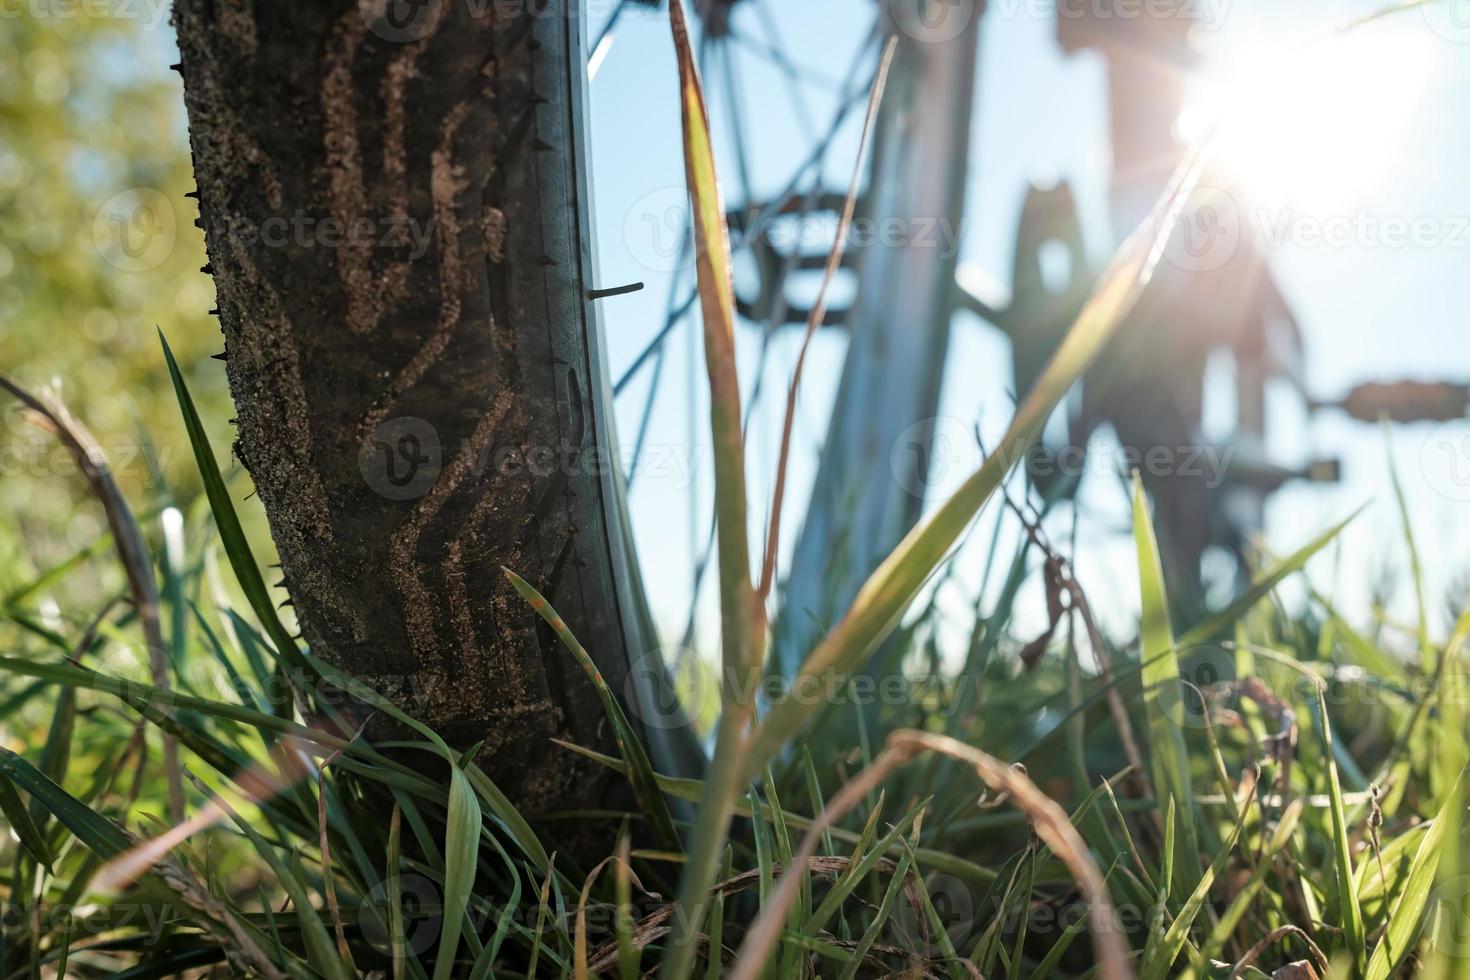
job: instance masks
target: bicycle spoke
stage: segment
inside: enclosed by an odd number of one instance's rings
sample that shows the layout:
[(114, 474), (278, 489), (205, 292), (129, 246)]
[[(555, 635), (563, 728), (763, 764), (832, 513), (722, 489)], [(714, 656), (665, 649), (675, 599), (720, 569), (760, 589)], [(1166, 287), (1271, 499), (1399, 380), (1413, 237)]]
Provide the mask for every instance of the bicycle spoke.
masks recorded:
[(631, 0), (620, 0), (599, 33), (592, 47), (588, 62), (587, 74), (589, 82), (594, 79), (610, 51), (615, 38), (614, 29)]

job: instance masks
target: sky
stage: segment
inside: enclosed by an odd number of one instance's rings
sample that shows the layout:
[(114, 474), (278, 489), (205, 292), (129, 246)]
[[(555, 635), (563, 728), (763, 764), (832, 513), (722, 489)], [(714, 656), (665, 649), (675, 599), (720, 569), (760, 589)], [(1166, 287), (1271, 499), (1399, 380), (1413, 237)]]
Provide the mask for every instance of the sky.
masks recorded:
[[(1306, 335), (1308, 385), (1319, 399), (1337, 398), (1362, 380), (1470, 380), (1470, 226), (1470, 115), (1461, 110), (1470, 91), (1470, 2), (1454, 0), (1406, 10), (1357, 29), (1348, 41), (1298, 46), (1380, 7), (1365, 2), (1273, 3), (1214, 0), (1199, 41), (1204, 58), (1186, 117), (1208, 117), (1224, 91), (1245, 92), (1229, 110), (1244, 136), (1221, 142), (1222, 162), (1260, 193), (1249, 214), (1269, 236), (1271, 265)], [(1328, 410), (1309, 417), (1295, 394), (1272, 391), (1268, 449), (1284, 464), (1339, 457), (1343, 478), (1337, 485), (1293, 485), (1271, 498), (1263, 537), (1273, 552), (1290, 551), (1366, 503), (1338, 548), (1312, 564), (1313, 584), (1359, 609), (1385, 575), (1394, 582), (1389, 615), (1407, 623), (1416, 609), (1388, 461), (1397, 467), (1424, 566), (1427, 602), (1437, 623), (1449, 589), (1470, 580), (1470, 422), (1406, 425), (1386, 433)], [(962, 261), (1006, 282), (1021, 199), (1031, 181), (1067, 180), (1079, 197), (1090, 251), (1101, 260), (1110, 246), (1105, 204), (1109, 156), (1105, 65), (1094, 54), (1065, 55), (1054, 42), (1055, 14), (1037, 0), (994, 0), (983, 20)], [(612, 374), (617, 379), (660, 328), (680, 259), (673, 247), (683, 188), (673, 53), (666, 18), (629, 6), (589, 85), (599, 285), (644, 281), (644, 291), (601, 302)], [(842, 80), (869, 29), (875, 5), (866, 0), (745, 1), (737, 9), (730, 70), (743, 108), (731, 114), (722, 66), (710, 69), (711, 113), (728, 197), (742, 199), (744, 179), (732, 149), (738, 131), (746, 142), (753, 197), (774, 195), (828, 124)], [(672, 336), (632, 493), (633, 520), (655, 613), (666, 632), (678, 637), (689, 605), (691, 569), (707, 535), (710, 480), (702, 353), (687, 321)], [(1138, 607), (1125, 497), (1118, 480), (1088, 478), (1078, 546), (1077, 570), (1105, 624), (1126, 635)], [(992, 444), (1010, 417), (1008, 342), (969, 313), (954, 322), (940, 415), (979, 422)], [(842, 336), (819, 333), (804, 378), (783, 534), (783, 554), (796, 539), (845, 348)], [(775, 339), (748, 443), (753, 526), (765, 521), (787, 383), (800, 339), (794, 331)], [(646, 368), (618, 400), (620, 438), (631, 453), (651, 373)], [(845, 188), (858, 147), (853, 119), (826, 155), (826, 185)], [(942, 604), (959, 612), (979, 590), (980, 555), (967, 552)], [(788, 79), (760, 50), (778, 35), (808, 83), (797, 100)], [(747, 326), (737, 339), (743, 381), (749, 396), (761, 338)], [(588, 33), (596, 37), (612, 4), (594, 0)], [(994, 534), (994, 514), (981, 516), (970, 547)], [(1022, 595), (1023, 610), (1040, 615), (1040, 588)], [(968, 474), (952, 468), (929, 503)], [(1214, 391), (1207, 397), (1207, 425), (1225, 409)], [(649, 214), (669, 218), (661, 228), (647, 225)]]

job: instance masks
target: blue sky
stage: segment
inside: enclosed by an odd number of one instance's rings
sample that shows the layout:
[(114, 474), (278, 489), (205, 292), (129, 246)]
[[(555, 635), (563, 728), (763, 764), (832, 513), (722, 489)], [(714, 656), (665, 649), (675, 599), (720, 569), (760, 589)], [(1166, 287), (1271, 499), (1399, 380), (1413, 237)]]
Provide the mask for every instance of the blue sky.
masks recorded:
[[(1237, 72), (1270, 80), (1268, 99), (1306, 84), (1305, 107), (1351, 92), (1354, 102), (1322, 105), (1322, 125), (1279, 133), (1272, 155), (1241, 153), (1242, 178), (1262, 187), (1261, 222), (1282, 233), (1271, 262), (1304, 328), (1310, 386), (1322, 397), (1338, 396), (1362, 380), (1470, 379), (1470, 345), (1465, 342), (1470, 287), (1470, 159), (1470, 116), (1456, 109), (1470, 92), (1470, 9), (1460, 0), (1396, 14), (1362, 30), (1349, 49), (1306, 74), (1295, 58), (1261, 67), (1266, 54), (1378, 8), (1372, 3), (1275, 4), (1221, 0), (1219, 26), (1200, 39), (1207, 56), (1198, 102)], [(1408, 569), (1388, 476), (1388, 453), (1399, 469), (1425, 561), (1430, 605), (1438, 611), (1447, 587), (1470, 571), (1466, 560), (1470, 424), (1399, 426), (1386, 446), (1382, 432), (1327, 411), (1309, 420), (1289, 393), (1276, 392), (1270, 448), (1285, 463), (1332, 455), (1343, 459), (1343, 482), (1332, 487), (1296, 486), (1274, 497), (1267, 514), (1266, 540), (1273, 550), (1290, 550), (1367, 500), (1374, 503), (1343, 539), (1341, 550), (1313, 565), (1314, 578), (1358, 609), (1385, 562), (1400, 573), (1393, 615), (1412, 619)], [(1054, 42), (1054, 20), (1038, 3), (993, 3), (983, 23), (977, 121), (962, 258), (1006, 281), (1017, 214), (1028, 181), (1061, 177), (1080, 194), (1092, 250), (1105, 251), (1109, 234), (1101, 226), (1109, 160), (1104, 65), (1096, 55), (1065, 56)], [(616, 378), (661, 325), (673, 262), (650, 247), (638, 216), (677, 201), (683, 185), (672, 50), (665, 17), (639, 12), (624, 17), (590, 87), (600, 284), (645, 281), (645, 291), (602, 303), (612, 371)], [(672, 339), (633, 497), (634, 522), (656, 613), (667, 630), (682, 629), (693, 556), (702, 547), (710, 493), (702, 356), (686, 323)], [(744, 95), (743, 119), (756, 195), (777, 191), (831, 115), (835, 88), (867, 31), (874, 5), (863, 0), (761, 1), (795, 61), (813, 78), (833, 80), (803, 88), (805, 107), (795, 108), (783, 75), (749, 46), (737, 46), (733, 59)], [(966, 314), (956, 319), (941, 415), (980, 419), (992, 441), (1009, 419), (1009, 353), (998, 333)], [(1114, 480), (1091, 479), (1078, 568), (1108, 624), (1126, 632), (1136, 605), (1128, 541), (1114, 531), (1126, 517), (1125, 501)], [(826, 333), (813, 346), (802, 397), (783, 543), (795, 540), (846, 342)], [(753, 521), (764, 521), (784, 399), (765, 397), (756, 413), (749, 443)], [(828, 185), (845, 187), (856, 149), (857, 128), (849, 125), (828, 155)], [(646, 370), (618, 403), (622, 440), (631, 448), (649, 375)], [(738, 197), (728, 107), (715, 95), (711, 115), (722, 146), (725, 182)], [(797, 350), (795, 334), (774, 343), (767, 391), (783, 391)], [(1430, 232), (1418, 245), (1395, 241), (1383, 223), (1417, 221)], [(756, 330), (740, 337), (741, 366), (748, 387), (759, 345)], [(959, 609), (979, 585), (972, 567), (946, 599)], [(736, 23), (747, 36), (765, 37), (766, 25), (743, 3)], [(1272, 187), (1276, 171), (1307, 175), (1288, 196)], [(597, 3), (589, 28), (596, 34), (609, 6)], [(1343, 238), (1324, 245), (1308, 234), (1339, 231)], [(992, 517), (983, 517), (975, 538), (991, 534)], [(1039, 610), (1039, 592), (1022, 600)]]

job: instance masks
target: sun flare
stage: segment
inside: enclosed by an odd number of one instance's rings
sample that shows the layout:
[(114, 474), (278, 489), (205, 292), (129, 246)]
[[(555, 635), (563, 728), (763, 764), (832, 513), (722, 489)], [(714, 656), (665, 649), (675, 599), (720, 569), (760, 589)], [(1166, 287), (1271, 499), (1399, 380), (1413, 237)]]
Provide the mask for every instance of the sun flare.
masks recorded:
[(1290, 49), (1253, 42), (1218, 60), (1218, 67), (1206, 75), (1178, 124), (1182, 138), (1193, 141), (1218, 124), (1213, 156), (1221, 178), (1237, 184), (1260, 206), (1326, 206), (1340, 202), (1387, 175), (1404, 156), (1403, 122), (1422, 89), (1435, 53), (1417, 34), (1376, 32), (1341, 36)]

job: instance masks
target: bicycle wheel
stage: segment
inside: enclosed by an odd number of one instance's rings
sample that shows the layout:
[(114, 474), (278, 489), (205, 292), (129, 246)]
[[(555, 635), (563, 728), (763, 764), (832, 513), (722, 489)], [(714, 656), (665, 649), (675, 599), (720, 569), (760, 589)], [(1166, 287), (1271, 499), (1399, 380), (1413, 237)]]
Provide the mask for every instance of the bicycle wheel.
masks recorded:
[(237, 452), (263, 501), (302, 634), (314, 652), (348, 670), (461, 746), (484, 741), (478, 759), (512, 799), (529, 812), (597, 805), (617, 776), (552, 744), (552, 737), (615, 752), (599, 699), (587, 676), (507, 581), (501, 567), (515, 570), (545, 595), (588, 649), (611, 689), (630, 701), (660, 770), (688, 773), (700, 758), (684, 726), (658, 724), (670, 706), (627, 532), (606, 373), (592, 292), (582, 120), (582, 20), (547, 2), (511, 5), (339, 0), (315, 3), (180, 0), (175, 11), (201, 214), (225, 340), (226, 367), (238, 414)]

